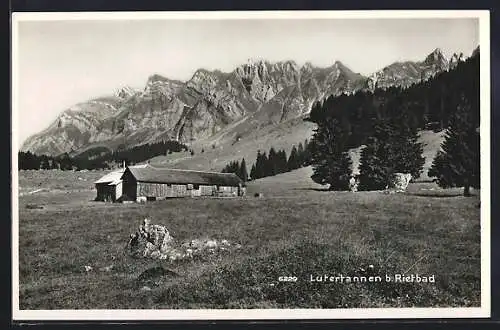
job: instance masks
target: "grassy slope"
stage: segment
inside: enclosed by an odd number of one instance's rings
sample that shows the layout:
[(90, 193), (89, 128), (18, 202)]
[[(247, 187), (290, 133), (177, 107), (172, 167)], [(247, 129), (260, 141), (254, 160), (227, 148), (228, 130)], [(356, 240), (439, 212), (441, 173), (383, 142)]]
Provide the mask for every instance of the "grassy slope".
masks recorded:
[[(88, 308), (209, 308), (312, 307), (472, 306), (478, 306), (480, 299), (480, 250), (478, 197), (467, 198), (456, 196), (459, 190), (440, 190), (428, 183), (412, 184), (408, 194), (388, 195), (376, 192), (352, 193), (325, 192), (309, 180), (311, 168), (304, 168), (297, 171), (255, 181), (249, 184), (248, 197), (241, 199), (176, 199), (142, 205), (138, 204), (116, 205), (91, 202), (96, 193), (87, 188), (88, 182), (101, 173), (64, 172), (56, 182), (47, 179), (48, 171), (19, 173), (21, 189), (28, 190), (41, 185), (52, 190), (20, 197), (19, 220), (20, 305), (21, 309)], [(163, 261), (163, 266), (177, 272), (180, 276), (156, 278), (146, 283), (138, 279), (140, 273), (160, 262), (132, 259), (122, 253), (129, 234), (135, 231), (140, 221), (146, 216), (168, 228), (177, 240), (200, 238), (226, 239), (242, 244), (242, 249), (232, 253), (209, 255), (197, 260), (170, 264)], [(308, 282), (309, 276), (326, 274), (364, 275), (371, 263), (374, 275), (401, 273), (436, 274), (436, 284), (407, 283), (321, 284)], [(277, 278), (284, 275), (294, 275), (300, 278), (297, 283), (278, 283)], [(26, 209), (27, 204), (43, 205), (45, 209)], [(110, 265), (115, 266), (109, 273), (98, 269)], [(254, 192), (264, 192), (264, 198), (252, 198)], [(84, 265), (91, 265), (95, 270), (85, 273)], [(146, 284), (152, 291), (140, 290)]]
[[(307, 139), (311, 139), (316, 125), (299, 118), (275, 125), (260, 127), (250, 119), (235, 124), (222, 132), (209, 139), (195, 142), (191, 147), (196, 153), (192, 156), (187, 152), (179, 153), (151, 158), (150, 163), (162, 166), (201, 170), (212, 170), (219, 171), (231, 161), (245, 158), (249, 171), (256, 158), (257, 150), (268, 151), (271, 146), (277, 149), (285, 149), (288, 156), (293, 146)], [(429, 180), (427, 172), (444, 138), (444, 132), (436, 133), (429, 131), (421, 131), (419, 141), (425, 145), (423, 155), (426, 159), (420, 180)], [(353, 168), (355, 172), (359, 165), (361, 147), (349, 151), (353, 162)], [(237, 136), (241, 136), (240, 140), (236, 141)], [(213, 143), (216, 147), (212, 148)]]
[[(186, 168), (200, 170), (215, 170), (219, 171), (228, 163), (232, 160), (240, 160), (244, 157), (250, 170), (251, 165), (255, 160), (258, 149), (267, 152), (272, 145), (277, 149), (285, 149), (288, 154), (293, 145), (297, 145), (306, 139), (310, 139), (315, 125), (309, 122), (305, 122), (300, 118), (284, 122), (278, 125), (272, 125), (260, 127), (258, 123), (252, 121), (252, 117), (238, 123), (208, 139), (194, 142), (190, 147), (196, 152), (193, 157), (189, 153), (175, 154), (164, 156), (156, 157), (150, 160), (152, 164), (182, 168)], [(241, 137), (238, 142), (237, 137)], [(200, 150), (204, 149), (203, 154)], [(211, 147), (215, 144), (215, 148)]]

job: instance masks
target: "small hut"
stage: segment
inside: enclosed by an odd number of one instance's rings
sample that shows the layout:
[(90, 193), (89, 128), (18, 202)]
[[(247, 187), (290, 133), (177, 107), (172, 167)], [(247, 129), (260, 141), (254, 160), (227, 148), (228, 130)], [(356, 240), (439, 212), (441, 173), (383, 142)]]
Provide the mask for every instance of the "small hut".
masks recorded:
[(121, 177), (125, 171), (123, 169), (116, 171), (112, 172), (102, 177), (98, 180), (94, 182), (97, 192), (96, 201), (103, 201), (116, 202), (122, 195), (122, 182)]

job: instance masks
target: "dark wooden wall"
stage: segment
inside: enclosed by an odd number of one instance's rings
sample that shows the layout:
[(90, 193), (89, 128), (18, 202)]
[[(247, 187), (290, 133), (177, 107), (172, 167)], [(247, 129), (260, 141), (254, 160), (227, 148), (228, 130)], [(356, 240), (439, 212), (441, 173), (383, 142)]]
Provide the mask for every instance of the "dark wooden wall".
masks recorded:
[(96, 184), (96, 188), (97, 192), (96, 201), (114, 201), (116, 200), (115, 191), (115, 186), (109, 186), (108, 183), (103, 183), (101, 184)]

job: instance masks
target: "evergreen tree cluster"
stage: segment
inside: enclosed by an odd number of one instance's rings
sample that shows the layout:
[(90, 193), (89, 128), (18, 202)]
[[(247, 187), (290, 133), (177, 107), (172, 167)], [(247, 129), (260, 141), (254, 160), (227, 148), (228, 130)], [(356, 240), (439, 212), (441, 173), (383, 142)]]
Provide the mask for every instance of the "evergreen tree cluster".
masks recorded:
[(391, 176), (395, 173), (410, 173), (413, 179), (419, 178), (421, 174), (425, 160), (422, 155), (423, 151), (423, 145), (418, 142), (418, 130), (414, 127), (406, 126), (400, 116), (396, 116), (391, 118), (379, 120), (375, 125), (374, 130), (374, 134), (369, 138), (365, 147), (361, 152), (360, 166), (359, 187), (360, 190), (380, 190), (385, 188)]
[(315, 182), (323, 185), (328, 183), (331, 190), (347, 190), (349, 187), (349, 182), (352, 171), (352, 162), (347, 152), (348, 149), (346, 145), (348, 136), (344, 131), (337, 119), (329, 118), (323, 124), (319, 125), (315, 131), (311, 145), (311, 158), (310, 160), (313, 165), (313, 174), (311, 177)]
[(248, 180), (248, 174), (247, 167), (244, 157), (241, 162), (237, 161), (232, 161), (228, 164), (226, 165), (222, 171), (222, 173), (233, 173), (237, 175), (243, 182), (247, 182)]
[(232, 161), (223, 168), (222, 173), (236, 173), (244, 182), (287, 172), (306, 166), (310, 165), (310, 155), (309, 146), (310, 144), (307, 139), (302, 143), (293, 147), (288, 158), (285, 150), (276, 151), (275, 147), (271, 147), (268, 153), (264, 152), (258, 151), (255, 163), (251, 166), (250, 177), (247, 173), (247, 169), (244, 157), (241, 162), (236, 161)]
[(71, 170), (76, 168), (74, 161), (70, 158), (68, 154), (66, 153), (62, 155), (55, 157), (44, 155), (37, 155), (32, 153), (28, 151), (29, 152), (18, 152), (18, 170), (29, 170), (52, 169)]
[(30, 152), (18, 152), (18, 168), (24, 170), (53, 169), (70, 170), (74, 169), (81, 170), (86, 169), (90, 170), (95, 169), (109, 169), (115, 165), (119, 166), (124, 161), (129, 165), (135, 164), (157, 156), (169, 154), (173, 152), (178, 152), (187, 150), (186, 146), (176, 141), (169, 140), (150, 144), (146, 144), (126, 149), (124, 145), (120, 146), (114, 151), (110, 151), (109, 149), (100, 147), (90, 149), (74, 157), (70, 157), (68, 153), (63, 154), (55, 157), (44, 155), (36, 155)]
[(250, 178), (253, 180), (274, 175), (291, 171), (310, 164), (309, 147), (309, 143), (307, 138), (304, 143), (299, 143), (298, 147), (293, 146), (288, 158), (285, 150), (276, 151), (274, 147), (271, 147), (268, 153), (264, 152), (258, 151), (255, 163), (253, 165), (250, 172)]
[(476, 188), (480, 188), (480, 145), (479, 122), (479, 103), (473, 103), (466, 97), (462, 94), (462, 101), (457, 110), (451, 117), (444, 141), (441, 146), (441, 149), (436, 156), (428, 173), (430, 177), (435, 177), (438, 184), (443, 188), (458, 187), (464, 187), (464, 196), (470, 196), (470, 187)]
[(380, 119), (400, 116), (406, 121), (403, 125), (420, 129), (432, 129), (439, 131), (447, 128), (449, 120), (461, 102), (461, 96), (464, 95), (470, 100), (471, 104), (476, 104), (479, 99), (479, 53), (463, 62), (459, 62), (455, 68), (449, 71), (445, 71), (438, 74), (433, 78), (411, 86), (407, 88), (393, 87), (371, 91), (359, 91), (350, 95), (331, 96), (323, 101), (314, 105), (311, 110), (308, 120), (317, 124), (324, 122), (328, 118), (335, 118), (349, 137), (347, 141), (347, 147), (354, 148), (367, 143), (369, 138), (375, 134), (375, 125)]
[(348, 150), (363, 145), (360, 162), (359, 190), (377, 190), (385, 188), (391, 175), (398, 172), (411, 173), (413, 178), (418, 178), (421, 174), (425, 160), (422, 156), (423, 146), (418, 140), (418, 130), (432, 128), (436, 131), (447, 129), (446, 139), (429, 172), (429, 176), (437, 177), (438, 184), (442, 187), (464, 186), (464, 195), (469, 195), (469, 187), (479, 187), (479, 53), (459, 64), (455, 69), (441, 73), (429, 80), (406, 88), (377, 89), (373, 92), (361, 91), (354, 94), (327, 98), (324, 102), (316, 104), (313, 108), (308, 119), (318, 125), (311, 142), (311, 161), (314, 172), (312, 179), (316, 182), (329, 185), (332, 190), (347, 190), (352, 172)]

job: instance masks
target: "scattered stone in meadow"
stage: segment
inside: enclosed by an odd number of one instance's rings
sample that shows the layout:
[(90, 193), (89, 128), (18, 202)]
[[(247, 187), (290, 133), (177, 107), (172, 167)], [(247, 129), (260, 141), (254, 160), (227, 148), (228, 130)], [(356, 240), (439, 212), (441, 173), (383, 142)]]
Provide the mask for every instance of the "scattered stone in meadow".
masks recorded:
[(113, 268), (114, 266), (112, 265), (108, 265), (110, 266), (101, 267), (99, 270), (103, 272), (110, 272)]
[(412, 178), (412, 175), (409, 173), (394, 173), (389, 180), (387, 187), (388, 191), (402, 192), (406, 191), (408, 185)]
[(213, 249), (217, 247), (217, 242), (214, 240), (208, 240), (205, 244), (206, 247), (210, 249)]
[(93, 268), (91, 266), (87, 265), (85, 265), (84, 268), (86, 272), (88, 272), (92, 271)]
[(359, 181), (353, 176), (352, 176), (349, 181), (349, 188), (351, 192), (356, 192), (358, 191)]
[(198, 255), (215, 254), (220, 251), (229, 251), (230, 247), (236, 249), (242, 247), (239, 244), (233, 245), (226, 239), (218, 241), (214, 239), (193, 239), (182, 242), (183, 243), (176, 242), (167, 229), (163, 225), (151, 224), (150, 220), (146, 218), (139, 227), (138, 231), (130, 236), (128, 244), (129, 251), (131, 256), (149, 258), (159, 260), (167, 260), (171, 262), (190, 259)]

